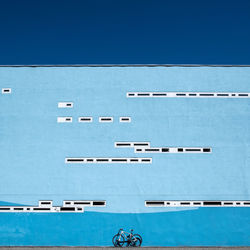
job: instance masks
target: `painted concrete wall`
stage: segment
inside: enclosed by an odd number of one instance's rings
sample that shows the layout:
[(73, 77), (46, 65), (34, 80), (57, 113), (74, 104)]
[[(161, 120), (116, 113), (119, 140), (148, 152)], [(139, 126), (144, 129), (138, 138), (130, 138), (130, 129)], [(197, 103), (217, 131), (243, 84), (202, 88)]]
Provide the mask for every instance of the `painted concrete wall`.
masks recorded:
[[(0, 212), (0, 245), (45, 245), (49, 246), (62, 245), (107, 246), (111, 245), (112, 236), (121, 228), (128, 230), (132, 228), (143, 236), (143, 246), (216, 246), (220, 245), (235, 246), (250, 245), (250, 207), (146, 207), (144, 203), (148, 200), (241, 200), (246, 201), (250, 200), (249, 164), (250, 148), (249, 120), (250, 116), (250, 98), (127, 98), (126, 92), (185, 92), (250, 93), (250, 67), (41, 67), (0, 67), (0, 88), (11, 88), (11, 94), (0, 94), (0, 146), (1, 150), (0, 173), (0, 206), (37, 206), (40, 200), (52, 200), (54, 206), (62, 206), (64, 200), (106, 200), (106, 207), (85, 207), (83, 213), (34, 213)], [(114, 142), (150, 142), (151, 147), (193, 147), (212, 148), (212, 153), (187, 153), (177, 154), (135, 153), (133, 148), (115, 148)], [(128, 158), (143, 157), (152, 158), (152, 163), (148, 164), (68, 164), (64, 162), (66, 157), (77, 157)], [(112, 123), (101, 123), (97, 120), (102, 116), (114, 117)], [(58, 102), (73, 102), (73, 108), (58, 108)], [(57, 117), (72, 117), (72, 122), (64, 123), (57, 123)], [(83, 116), (93, 118), (92, 123), (79, 123), (78, 118)], [(119, 123), (119, 117), (131, 117), (131, 123)]]

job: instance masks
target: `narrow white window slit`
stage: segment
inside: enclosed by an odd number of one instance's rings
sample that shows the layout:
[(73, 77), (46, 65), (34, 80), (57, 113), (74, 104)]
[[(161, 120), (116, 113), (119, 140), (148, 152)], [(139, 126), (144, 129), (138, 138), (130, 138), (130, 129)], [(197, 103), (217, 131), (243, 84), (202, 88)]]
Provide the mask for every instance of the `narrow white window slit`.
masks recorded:
[(58, 108), (73, 108), (73, 102), (58, 102)]
[(130, 123), (131, 121), (131, 117), (120, 117), (120, 122), (123, 123)]
[(2, 88), (2, 94), (11, 94), (11, 88)]
[(13, 212), (18, 213), (16, 212), (37, 213), (45, 213), (64, 212), (83, 213), (84, 211), (84, 207), (105, 207), (106, 205), (106, 201), (102, 200), (82, 201), (63, 201), (63, 206), (53, 206), (53, 201), (44, 200), (40, 200), (42, 201), (39, 201), (39, 206), (0, 206), (0, 212)]
[(78, 122), (82, 122), (86, 123), (87, 122), (88, 123), (93, 121), (93, 118), (91, 117), (79, 117), (78, 120)]
[(127, 92), (126, 96), (129, 98), (146, 98), (144, 97), (157, 98), (161, 97), (168, 98), (173, 98), (177, 97), (184, 98), (250, 98), (250, 93), (245, 92), (219, 92), (221, 93), (215, 92)]
[(39, 207), (52, 207), (53, 201), (49, 200), (51, 201), (39, 201)]
[(136, 163), (143, 164), (148, 164), (152, 163), (152, 158), (112, 158), (97, 158), (85, 157), (83, 158), (65, 158), (65, 163), (68, 164), (108, 164), (138, 164)]
[(101, 207), (99, 206), (105, 207), (106, 205), (106, 201), (102, 200), (101, 201), (99, 200), (91, 201), (79, 200), (75, 200), (73, 201), (64, 201), (63, 206), (68, 207), (76, 207), (74, 206), (81, 207)]
[(218, 200), (209, 200), (205, 201), (195, 200), (197, 201), (191, 200), (176, 201), (170, 200), (165, 201), (163, 200), (152, 200), (148, 201), (145, 201), (145, 206), (148, 207), (250, 207), (250, 201), (228, 200), (224, 201)]
[(135, 147), (134, 150), (135, 153), (210, 153), (212, 152), (212, 148), (191, 148), (175, 147), (171, 147), (153, 148), (149, 148)]
[(114, 122), (113, 121), (113, 117), (99, 117), (99, 122), (106, 123)]
[(71, 123), (73, 119), (71, 118), (73, 117), (57, 117), (57, 122), (60, 123)]
[(130, 148), (137, 147), (150, 147), (150, 142), (115, 142), (115, 147), (123, 148), (130, 147)]

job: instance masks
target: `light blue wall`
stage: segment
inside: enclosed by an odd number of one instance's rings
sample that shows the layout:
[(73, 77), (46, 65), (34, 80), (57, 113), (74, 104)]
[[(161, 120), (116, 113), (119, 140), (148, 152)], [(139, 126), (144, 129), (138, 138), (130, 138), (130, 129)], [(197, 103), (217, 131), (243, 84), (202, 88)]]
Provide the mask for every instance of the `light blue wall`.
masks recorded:
[[(166, 231), (172, 241), (165, 240), (159, 241), (159, 245), (176, 245), (180, 244), (193, 245), (250, 245), (249, 232), (249, 208), (206, 208), (183, 211), (177, 208), (145, 208), (144, 201), (149, 199), (158, 200), (207, 200), (211, 199), (228, 200), (250, 200), (249, 166), (250, 148), (249, 122), (250, 118), (250, 99), (204, 98), (126, 98), (126, 92), (137, 91), (250, 92), (250, 67), (243, 67), (122, 67), (95, 67), (39, 67), (35, 68), (25, 67), (18, 68), (2, 67), (0, 71), (0, 88), (8, 87), (12, 89), (12, 94), (0, 96), (0, 146), (1, 150), (0, 173), (0, 201), (37, 206), (39, 200), (52, 199), (56, 205), (62, 205), (62, 200), (89, 200), (99, 199), (108, 201), (106, 208), (89, 208), (85, 210), (102, 212), (105, 214), (88, 213), (73, 215), (0, 214), (0, 241), (2, 245), (17, 244), (25, 245), (36, 244), (28, 232), (33, 220), (47, 219), (51, 224), (59, 217), (63, 226), (67, 226), (66, 220), (71, 216), (83, 224), (85, 216), (88, 223), (95, 222), (95, 230), (107, 236), (105, 222), (98, 224), (97, 217), (106, 216), (124, 218), (126, 227), (132, 227), (135, 218), (138, 228), (143, 231), (149, 219), (155, 216), (162, 221), (170, 219), (175, 225), (174, 217), (186, 225), (178, 225), (178, 231), (182, 236), (195, 229), (190, 216), (195, 220), (201, 216), (207, 226), (205, 231), (210, 232), (211, 223), (206, 220), (206, 213), (211, 214), (216, 222), (224, 212), (234, 221), (241, 221), (246, 227), (231, 229), (223, 220), (222, 238), (214, 233), (205, 241), (202, 233), (192, 239), (188, 236), (180, 243), (179, 235), (166, 228), (158, 227), (152, 221), (152, 239), (144, 241), (148, 245), (158, 245), (157, 240), (161, 233)], [(153, 147), (171, 146), (212, 147), (213, 154), (134, 154), (133, 149), (122, 149), (114, 148), (114, 141), (150, 141)], [(82, 157), (153, 157), (153, 164), (126, 165), (112, 164), (71, 166), (64, 163), (65, 157)], [(72, 235), (64, 242), (56, 240), (62, 232), (55, 229), (56, 236), (47, 235), (38, 245), (79, 245), (110, 245), (110, 239), (101, 241), (91, 239), (81, 241), (81, 233)], [(74, 101), (74, 109), (58, 109), (56, 104), (61, 101)], [(57, 116), (73, 116), (73, 123), (65, 124), (57, 123)], [(98, 116), (114, 116), (114, 122), (109, 124), (98, 123)], [(77, 122), (78, 116), (93, 116), (93, 123), (85, 124)], [(14, 227), (18, 224), (22, 229), (22, 241), (15, 242), (16, 235)], [(132, 122), (123, 124), (118, 121), (120, 116), (131, 116)], [(235, 230), (242, 234), (241, 238), (232, 236)], [(116, 225), (109, 233), (113, 235), (120, 225)], [(126, 220), (127, 216), (134, 219)], [(72, 227), (72, 222), (67, 225)]]

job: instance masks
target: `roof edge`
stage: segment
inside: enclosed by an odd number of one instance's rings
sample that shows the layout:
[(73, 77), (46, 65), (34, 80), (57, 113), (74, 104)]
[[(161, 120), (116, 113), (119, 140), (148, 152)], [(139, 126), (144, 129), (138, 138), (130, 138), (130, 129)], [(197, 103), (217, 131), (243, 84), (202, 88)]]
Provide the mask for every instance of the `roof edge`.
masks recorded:
[(0, 65), (0, 67), (250, 67), (250, 65), (241, 65), (221, 64), (53, 64), (48, 64), (42, 65), (36, 64), (32, 65)]

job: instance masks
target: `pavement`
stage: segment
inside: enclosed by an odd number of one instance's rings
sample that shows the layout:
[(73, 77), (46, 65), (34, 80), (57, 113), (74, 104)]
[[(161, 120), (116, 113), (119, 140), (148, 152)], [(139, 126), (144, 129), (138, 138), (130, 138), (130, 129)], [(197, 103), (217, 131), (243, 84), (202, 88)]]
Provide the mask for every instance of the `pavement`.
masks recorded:
[[(64, 250), (68, 249), (73, 250), (111, 250), (120, 249), (122, 248), (106, 247), (0, 247), (0, 250), (25, 250), (29, 249), (36, 250)], [(250, 250), (250, 247), (193, 247), (195, 248), (187, 247), (140, 247), (146, 250), (165, 250), (163, 249), (170, 250), (245, 250), (249, 249)]]

